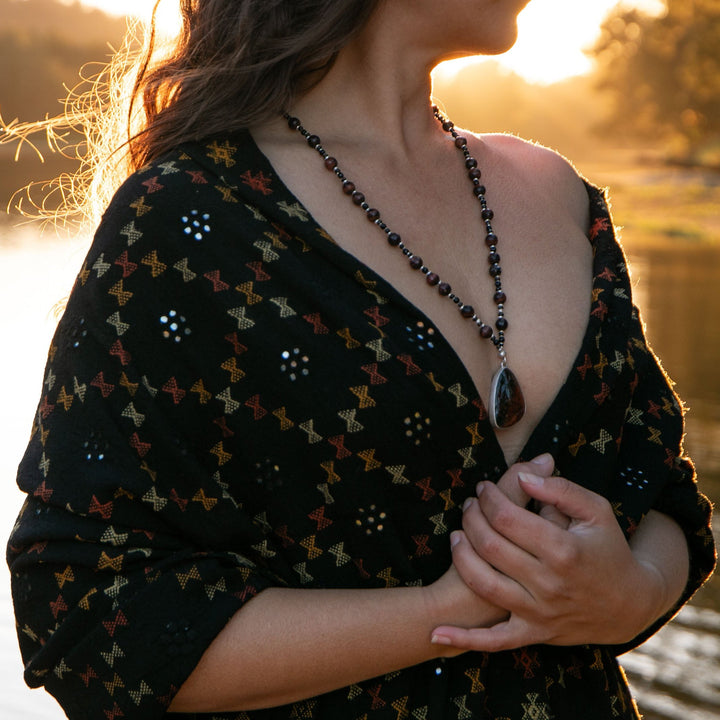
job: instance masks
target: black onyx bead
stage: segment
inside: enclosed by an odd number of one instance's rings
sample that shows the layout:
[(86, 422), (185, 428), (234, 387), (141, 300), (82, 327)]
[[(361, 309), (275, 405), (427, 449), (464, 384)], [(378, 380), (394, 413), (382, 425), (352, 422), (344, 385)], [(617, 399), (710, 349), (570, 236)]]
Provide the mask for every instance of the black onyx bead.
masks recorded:
[(498, 264), (500, 261), (500, 256), (497, 252), (493, 252), (489, 254), (488, 258), (488, 262), (491, 264)]
[(481, 215), (483, 220), (492, 220), (494, 217), (494, 213), (491, 209), (487, 208), (483, 209)]
[(499, 242), (499, 238), (493, 233), (489, 233), (486, 237), (486, 238), (485, 242), (488, 247), (496, 246)]
[(496, 264), (495, 264), (491, 266), (489, 270), (489, 274), (493, 277), (497, 277), (502, 274), (502, 270), (500, 266)]
[(460, 308), (460, 312), (463, 318), (469, 319), (473, 317), (475, 313), (473, 307), (469, 305), (462, 305)]
[(451, 292), (451, 286), (446, 282), (442, 282), (438, 284), (438, 292), (443, 296), (448, 296)]
[(334, 157), (329, 157), (325, 159), (325, 166), (328, 170), (332, 171), (333, 170), (337, 167), (337, 161)]
[(297, 130), (300, 126), (300, 122), (298, 118), (294, 117), (289, 117), (288, 120), (288, 124), (291, 130)]
[(465, 162), (466, 167), (469, 171), (470, 170), (477, 168), (477, 161), (474, 157), (469, 157)]
[(507, 329), (508, 327), (508, 321), (503, 317), (499, 318), (498, 318), (496, 322), (496, 326), (499, 331), (503, 331)]
[(421, 257), (412, 255), (409, 260), (409, 263), (412, 269), (418, 270), (423, 266), (423, 262)]
[(480, 327), (479, 332), (480, 336), (485, 339), (490, 339), (493, 334), (492, 328), (489, 326), (484, 324)]
[(355, 184), (347, 180), (343, 182), (342, 188), (343, 192), (347, 195), (352, 195), (355, 191), (356, 187)]
[(391, 246), (396, 247), (400, 244), (401, 240), (401, 236), (396, 233), (392, 232), (387, 235), (388, 242)]
[(374, 222), (380, 218), (380, 213), (377, 209), (371, 208), (366, 211), (366, 215), (369, 221)]
[(470, 170), (468, 174), (471, 180), (478, 180), (482, 177), (482, 173), (480, 169), (476, 167), (475, 167), (471, 169)]
[(308, 144), (314, 149), (315, 149), (319, 146), (321, 142), (320, 138), (316, 135), (310, 135), (307, 139)]
[(497, 304), (502, 304), (506, 303), (507, 299), (507, 297), (505, 293), (501, 291), (499, 291), (494, 294), (494, 302)]
[(436, 273), (430, 272), (426, 275), (426, 279), (429, 285), (433, 286), (437, 285), (440, 281), (439, 277)]
[(473, 191), (474, 195), (478, 198), (482, 198), (486, 193), (486, 187), (483, 185), (479, 185), (475, 187), (474, 187)]
[(354, 203), (359, 206), (364, 202), (365, 202), (365, 196), (360, 192), (356, 190), (352, 193), (351, 197), (353, 202)]

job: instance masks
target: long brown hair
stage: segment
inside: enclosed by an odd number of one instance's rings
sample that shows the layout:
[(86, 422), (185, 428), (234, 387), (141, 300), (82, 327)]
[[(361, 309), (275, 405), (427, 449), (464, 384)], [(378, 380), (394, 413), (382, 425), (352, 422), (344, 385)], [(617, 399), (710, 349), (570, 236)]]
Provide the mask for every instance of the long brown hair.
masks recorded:
[[(51, 210), (36, 202), (34, 215), (62, 223), (73, 216), (95, 223), (118, 185), (133, 171), (181, 143), (219, 132), (246, 129), (290, 107), (294, 98), (320, 80), (330, 68), (338, 52), (363, 27), (382, 0), (179, 0), (183, 26), (177, 37), (165, 44), (157, 42), (156, 17), (161, 0), (157, 0), (149, 27), (131, 26), (124, 44), (107, 66), (68, 95), (63, 116), (38, 122), (1, 126), (0, 143), (15, 141), (21, 145), (40, 130), (46, 132), (52, 148), (75, 156), (81, 163), (77, 174), (56, 179), (53, 191), (61, 197)], [(68, 128), (81, 140), (68, 145)]]

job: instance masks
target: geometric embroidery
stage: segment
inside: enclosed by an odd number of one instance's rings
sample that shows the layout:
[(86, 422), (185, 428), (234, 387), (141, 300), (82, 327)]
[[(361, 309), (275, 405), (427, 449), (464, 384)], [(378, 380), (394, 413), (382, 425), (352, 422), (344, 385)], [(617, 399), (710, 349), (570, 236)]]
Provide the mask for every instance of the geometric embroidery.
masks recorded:
[[(405, 588), (427, 586), (445, 573), (451, 565), (449, 533), (462, 527), (461, 504), (479, 481), (500, 479), (505, 469), (502, 451), (468, 373), (432, 324), (347, 252), (338, 251), (242, 133), (187, 145), (134, 174), (115, 199), (87, 256), (50, 351), (32, 438), (18, 477), (28, 498), (9, 545), (20, 645), (31, 683), (51, 685), (66, 709), (90, 718), (162, 717), (191, 666), (242, 604), (269, 587)], [(652, 507), (679, 520), (691, 550), (690, 590), (698, 586), (713, 563), (707, 506), (695, 487), (692, 467), (680, 457), (681, 409), (643, 338), (640, 317), (632, 307), (629, 279), (602, 198), (589, 188), (594, 276), (589, 328), (558, 397), (522, 451), (523, 460), (552, 449), (558, 473), (606, 494), (622, 531), (629, 537)], [(435, 720), (434, 712), (453, 720), (492, 717), (501, 720), (574, 720), (580, 707), (583, 720), (638, 720), (610, 647), (551, 648), (537, 645), (503, 653), (467, 653), (399, 670), (273, 710), (210, 714), (219, 720), (307, 718), (311, 720)]]

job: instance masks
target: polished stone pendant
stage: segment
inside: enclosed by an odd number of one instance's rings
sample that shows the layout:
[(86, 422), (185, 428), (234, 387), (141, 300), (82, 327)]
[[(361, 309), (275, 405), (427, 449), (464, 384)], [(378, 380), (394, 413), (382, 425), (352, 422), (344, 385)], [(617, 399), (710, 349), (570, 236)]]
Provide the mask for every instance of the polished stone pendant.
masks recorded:
[(491, 424), (496, 428), (508, 428), (520, 421), (525, 413), (525, 400), (517, 378), (507, 366), (502, 365), (494, 375), (490, 391), (489, 413)]

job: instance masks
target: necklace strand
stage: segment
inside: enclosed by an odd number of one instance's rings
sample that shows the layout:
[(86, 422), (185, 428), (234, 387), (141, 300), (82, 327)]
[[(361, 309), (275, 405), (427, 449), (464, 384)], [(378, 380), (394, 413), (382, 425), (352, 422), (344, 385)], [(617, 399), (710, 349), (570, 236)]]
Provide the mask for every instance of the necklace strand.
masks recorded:
[(489, 273), (494, 282), (495, 291), (492, 299), (497, 307), (496, 332), (479, 317), (472, 306), (464, 303), (447, 282), (429, 268), (382, 219), (380, 211), (368, 204), (364, 195), (342, 172), (336, 159), (325, 150), (319, 137), (306, 130), (298, 118), (285, 113), (285, 117), (291, 130), (297, 131), (322, 158), (326, 169), (334, 173), (342, 184), (342, 190), (360, 210), (364, 211), (367, 219), (383, 231), (390, 246), (399, 249), (407, 259), (411, 268), (423, 274), (429, 286), (436, 287), (440, 296), (448, 298), (457, 306), (462, 318), (473, 321), (478, 328), (480, 337), (493, 343), (500, 359), (500, 368), (495, 374), (491, 387), (490, 408), (490, 419), (495, 427), (508, 427), (521, 420), (525, 409), (524, 399), (516, 378), (507, 366), (507, 353), (505, 349), (505, 332), (509, 325), (505, 315), (505, 305), (507, 297), (502, 288), (500, 257), (498, 250), (499, 239), (492, 227), (494, 213), (488, 206), (485, 187), (481, 182), (482, 173), (475, 158), (471, 155), (466, 138), (460, 135), (451, 121), (443, 116), (437, 107), (433, 106), (433, 114), (444, 130), (453, 138), (454, 144), (463, 155), (465, 167), (473, 186), (473, 193), (480, 203), (482, 220), (486, 231), (485, 243), (488, 249)]

